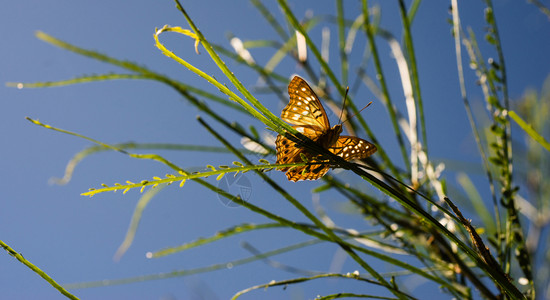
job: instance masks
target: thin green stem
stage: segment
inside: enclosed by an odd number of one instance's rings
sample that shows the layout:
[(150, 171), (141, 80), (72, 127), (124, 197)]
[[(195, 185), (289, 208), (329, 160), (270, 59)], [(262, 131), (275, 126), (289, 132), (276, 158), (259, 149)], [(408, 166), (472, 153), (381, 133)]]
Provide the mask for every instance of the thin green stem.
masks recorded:
[[(77, 289), (97, 287), (118, 285), (155, 280), (170, 278), (180, 277), (226, 269), (230, 266), (232, 267), (246, 264), (260, 260), (270, 256), (276, 255), (305, 247), (320, 242), (317, 240), (311, 240), (284, 247), (263, 253), (259, 256), (255, 255), (231, 261), (193, 269), (176, 270), (171, 272), (159, 273), (155, 274), (138, 276), (127, 278), (108, 280), (102, 280), (90, 282), (77, 283), (69, 284), (65, 284), (64, 287), (68, 289)], [(206, 182), (198, 180), (199, 183), (206, 183)], [(227, 195), (230, 197), (236, 197), (232, 195)]]
[(251, 2), (259, 11), (262, 15), (268, 22), (278, 34), (282, 40), (288, 40), (289, 38), (288, 34), (286, 32), (283, 27), (279, 24), (275, 18), (268, 9), (264, 6), (262, 2), (258, 0), (251, 0)]
[(362, 0), (362, 9), (365, 21), (364, 24), (365, 31), (368, 39), (370, 48), (377, 73), (377, 78), (380, 84), (382, 92), (392, 123), (395, 135), (400, 146), (402, 156), (404, 164), (410, 174), (411, 167), (404, 141), (397, 121), (396, 112), (396, 108), (393, 106), (386, 83), (381, 64), (378, 52), (374, 38), (374, 30), (370, 23), (369, 12), (367, 0)]
[(349, 67), (347, 55), (345, 50), (346, 48), (346, 36), (345, 32), (346, 26), (345, 27), (344, 9), (343, 0), (336, 0), (336, 7), (338, 23), (338, 40), (341, 63), (341, 81), (344, 86), (348, 86), (348, 71)]
[(23, 257), (20, 253), (17, 252), (8, 245), (1, 240), (0, 241), (0, 247), (2, 248), (10, 255), (26, 266), (45, 280), (57, 290), (66, 297), (74, 300), (78, 300), (79, 298), (70, 293), (47, 274), (42, 270)]
[[(339, 245), (353, 259), (375, 278), (383, 285), (398, 297), (403, 297), (393, 289), (389, 283), (372, 268), (369, 264), (359, 257), (353, 249), (339, 237), (334, 233), (333, 229), (329, 228), (315, 216), (297, 200), (285, 191), (285, 190), (264, 174), (259, 173), (267, 183), (271, 185), (274, 189), (283, 195), (287, 201), (288, 201), (310, 220), (320, 229), (324, 231), (329, 240)], [(219, 140), (223, 142), (226, 147), (232, 148), (230, 144), (226, 141), (206, 123), (201, 119), (199, 117), (199, 122), (212, 134)], [(239, 158), (249, 165), (251, 163), (242, 154), (238, 154)]]
[[(323, 58), (321, 53), (318, 48), (315, 44), (311, 39), (304, 28), (293, 14), (285, 0), (278, 0), (279, 4), (286, 16), (289, 21), (295, 29), (303, 35), (306, 41), (307, 45), (314, 55), (320, 65), (322, 69), (327, 75), (337, 90), (341, 97), (344, 97), (346, 90), (340, 82), (336, 77), (334, 73), (328, 64)], [(363, 128), (370, 136), (372, 133), (370, 129), (366, 123), (363, 117), (358, 113), (358, 109), (354, 104), (353, 99), (348, 97), (348, 102), (349, 106), (356, 115), (356, 117), (359, 121)]]
[(411, 28), (409, 18), (406, 9), (405, 4), (403, 0), (399, 0), (399, 9), (403, 24), (404, 32), (405, 49), (406, 49), (408, 56), (408, 60), (410, 69), (410, 73), (411, 81), (413, 85), (413, 89), (415, 97), (415, 102), (414, 102), (417, 106), (417, 110), (419, 114), (422, 139), (426, 156), (428, 156), (428, 144), (425, 121), (423, 102), (420, 89), (420, 81), (417, 67), (416, 56), (412, 39)]
[[(497, 192), (495, 188), (495, 178), (491, 171), (489, 163), (489, 159), (481, 143), (481, 138), (479, 146), (488, 176), (490, 190), (492, 194), (493, 205), (498, 228), (496, 239), (500, 242), (498, 245), (498, 254), (501, 264), (505, 264), (506, 256), (505, 250), (506, 244), (504, 237), (506, 236), (502, 221), (500, 210), (500, 202), (497, 198)], [(485, 65), (484, 60), (481, 54), (473, 31), (469, 29), (469, 39), (463, 38), (463, 42), (467, 48), (471, 60), (476, 62), (479, 67), (478, 67), (483, 74), (487, 74), (489, 73)], [(496, 95), (496, 88), (492, 80), (488, 82), (488, 88), (484, 86), (483, 90), (487, 93), (491, 90), (492, 95)], [(491, 98), (489, 94), (486, 94), (486, 98)], [(480, 138), (479, 132), (476, 138)], [(470, 112), (474, 121), (473, 114)]]

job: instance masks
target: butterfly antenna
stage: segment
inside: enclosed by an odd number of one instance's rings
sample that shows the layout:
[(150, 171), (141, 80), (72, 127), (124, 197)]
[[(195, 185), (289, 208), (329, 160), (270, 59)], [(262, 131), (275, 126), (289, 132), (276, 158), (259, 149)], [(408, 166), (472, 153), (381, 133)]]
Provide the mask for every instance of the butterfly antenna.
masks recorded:
[(346, 120), (341, 123), (342, 124), (346, 122), (352, 118), (356, 115), (360, 113), (362, 111), (368, 107), (372, 104), (372, 101), (370, 102), (364, 107), (355, 114), (354, 114), (350, 117), (346, 119)]
[(345, 108), (345, 104), (349, 90), (349, 85), (346, 89), (346, 91), (342, 106), (341, 111), (339, 118), (339, 122), (337, 123), (341, 124), (340, 122), (343, 115), (344, 110)]

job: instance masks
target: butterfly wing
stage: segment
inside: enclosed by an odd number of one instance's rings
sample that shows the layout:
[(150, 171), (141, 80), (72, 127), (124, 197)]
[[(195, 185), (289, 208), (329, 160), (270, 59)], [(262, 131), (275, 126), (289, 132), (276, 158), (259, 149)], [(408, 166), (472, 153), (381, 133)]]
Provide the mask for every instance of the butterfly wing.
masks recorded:
[(304, 125), (316, 130), (321, 134), (327, 131), (330, 127), (329, 121), (325, 111), (321, 103), (316, 95), (309, 85), (302, 78), (295, 76), (290, 83), (288, 87), (288, 91), (290, 98), (289, 104), (283, 109), (281, 116), (282, 119), (287, 122), (296, 125)]
[[(311, 165), (296, 167), (287, 171), (286, 174), (288, 180), (295, 182), (301, 180), (316, 180), (320, 178), (326, 174), (330, 168), (328, 164), (313, 164)], [(310, 162), (315, 162), (315, 160), (311, 160)]]
[[(277, 157), (276, 164), (286, 164), (295, 163), (296, 159), (300, 159), (300, 153), (305, 151), (303, 148), (297, 147), (296, 143), (287, 138), (280, 134), (276, 137), (276, 147)], [(282, 168), (279, 170), (284, 171), (288, 170), (288, 168)]]
[[(281, 135), (278, 135), (276, 141), (277, 159), (276, 164), (286, 164), (299, 163), (303, 162), (301, 153), (304, 155), (308, 162), (314, 162), (318, 161), (303, 147), (298, 146), (297, 143)], [(314, 180), (318, 179), (328, 172), (329, 168), (329, 164), (320, 164), (316, 165), (299, 166), (291, 168), (288, 167), (279, 169), (285, 173), (289, 181), (307, 180)], [(319, 138), (314, 130), (304, 130), (302, 133), (311, 139)], [(300, 131), (301, 126), (295, 126), (293, 127)]]
[[(316, 141), (330, 129), (330, 124), (324, 108), (316, 95), (309, 85), (302, 78), (295, 76), (290, 83), (288, 87), (288, 91), (290, 99), (289, 104), (282, 110), (281, 119), (296, 126), (293, 126), (296, 130), (314, 141)], [(314, 162), (313, 156), (307, 152), (304, 147), (289, 139), (279, 134), (276, 139), (277, 161), (278, 164), (289, 164), (302, 162), (301, 153), (311, 162)], [(288, 171), (286, 174), (288, 179), (292, 181), (303, 180), (314, 180), (323, 176), (329, 169), (328, 165), (310, 165), (291, 168), (282, 168), (281, 171)]]
[[(327, 149), (334, 154), (340, 156), (346, 160), (361, 159), (368, 157), (377, 151), (376, 146), (365, 140), (352, 136), (340, 136), (334, 145), (331, 146)], [(281, 136), (277, 137), (277, 163), (285, 164), (302, 162), (300, 153), (304, 154), (309, 163), (314, 163), (320, 160), (318, 160), (302, 148), (290, 146), (288, 150), (281, 145), (291, 145), (293, 142)], [(286, 172), (287, 179), (292, 181), (305, 180), (317, 180), (326, 174), (330, 168), (330, 164), (312, 164), (305, 166), (301, 166), (293, 168), (285, 168), (281, 170)], [(282, 139), (287, 140), (284, 143)]]
[[(365, 158), (377, 151), (376, 146), (362, 139), (351, 136), (338, 136), (341, 131), (341, 125), (337, 125), (331, 130), (326, 113), (320, 101), (312, 89), (302, 78), (295, 76), (290, 83), (288, 87), (290, 102), (283, 110), (281, 116), (284, 121), (293, 124), (295, 129), (312, 140), (318, 142), (323, 147), (328, 147), (329, 151), (347, 160)], [(330, 164), (313, 164), (317, 162), (323, 162), (319, 156), (315, 156), (308, 152), (305, 147), (299, 145), (294, 141), (279, 134), (276, 140), (277, 164), (289, 164), (302, 162), (302, 154), (311, 165), (281, 168), (281, 171), (286, 171), (286, 175), (289, 181), (308, 180), (317, 180), (326, 174), (330, 168)]]
[[(301, 158), (300, 153), (302, 153), (308, 156), (308, 152), (304, 150), (306, 150), (304, 146), (298, 144), (294, 141), (279, 134), (276, 139), (277, 164), (287, 164), (299, 162), (303, 162)], [(292, 127), (307, 137), (315, 141), (321, 136), (317, 128), (313, 127), (309, 127), (297, 125)], [(282, 171), (288, 170), (288, 168), (283, 168)]]
[(327, 149), (334, 154), (339, 156), (347, 160), (360, 159), (365, 158), (371, 155), (377, 151), (377, 149), (375, 145), (367, 141), (357, 137), (351, 136), (340, 136), (334, 145), (331, 146)]

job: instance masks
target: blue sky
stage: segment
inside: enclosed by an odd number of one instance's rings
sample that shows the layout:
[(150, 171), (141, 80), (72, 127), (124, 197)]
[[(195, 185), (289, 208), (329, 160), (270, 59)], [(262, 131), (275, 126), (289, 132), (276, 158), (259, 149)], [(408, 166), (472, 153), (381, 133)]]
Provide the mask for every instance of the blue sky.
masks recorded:
[[(146, 208), (135, 242), (119, 263), (111, 259), (123, 239), (139, 195), (138, 191), (99, 194), (90, 199), (79, 195), (91, 187), (129, 180), (138, 181), (171, 172), (166, 166), (150, 161), (135, 160), (118, 153), (106, 152), (88, 157), (78, 166), (70, 183), (64, 186), (50, 184), (50, 178), (62, 176), (67, 162), (77, 152), (92, 144), (88, 141), (40, 128), (25, 120), (26, 116), (109, 143), (130, 142), (147, 142), (219, 145), (196, 121), (199, 111), (165, 86), (149, 81), (115, 81), (89, 83), (58, 88), (18, 90), (1, 85), (0, 133), (3, 139), (0, 161), (0, 181), (4, 190), (0, 202), (0, 239), (14, 248), (60, 283), (67, 283), (120, 278), (201, 267), (250, 256), (240, 245), (245, 241), (264, 252), (310, 238), (288, 230), (258, 232), (232, 238), (173, 256), (152, 260), (145, 258), (145, 253), (208, 236), (236, 224), (266, 222), (264, 218), (245, 209), (225, 206), (216, 195), (194, 183), (166, 188)], [(172, 1), (117, 1), (86, 2), (64, 1), (12, 1), (4, 3), (0, 16), (3, 45), (0, 49), (0, 82), (29, 82), (62, 80), (81, 75), (122, 71), (114, 67), (54, 47), (35, 38), (34, 33), (39, 30), (81, 47), (96, 50), (117, 58), (130, 60), (214, 93), (218, 91), (180, 65), (164, 56), (154, 45), (153, 34), (155, 28), (167, 24), (187, 28), (187, 23)], [(479, 160), (460, 96), (448, 10), (451, 3), (444, 1), (426, 1), (421, 5), (412, 28), (426, 113), (430, 154), (433, 158), (478, 164)], [(549, 73), (550, 21), (533, 6), (523, 1), (495, 1), (495, 9), (506, 58), (511, 100), (519, 98), (528, 87), (539, 90)], [(296, 276), (258, 262), (225, 270), (179, 278), (108, 287), (74, 290), (74, 294), (84, 299), (203, 299), (226, 299), (239, 290), (275, 279), (291, 278)], [(276, 34), (248, 1), (184, 1), (183, 5), (208, 39), (229, 48), (228, 33), (246, 40), (273, 38)], [(0, 296), (7, 299), (61, 299), (61, 295), (38, 276), (8, 255), (0, 255)], [(300, 299), (333, 292), (344, 286), (352, 291), (361, 291), (361, 285), (331, 280), (251, 293), (242, 299)], [(342, 254), (332, 245), (316, 245), (296, 252), (276, 256), (276, 260), (306, 269), (328, 270)], [(364, 89), (365, 104), (373, 100), (373, 105), (362, 113), (389, 155), (399, 161), (400, 155), (383, 105)], [(179, 55), (224, 82), (228, 83), (204, 51), (198, 56), (194, 53), (193, 41), (186, 37), (167, 34), (160, 38)], [(250, 174), (251, 195), (249, 201), (292, 219), (305, 220), (302, 216), (274, 193), (269, 192), (258, 178)], [(229, 155), (194, 152), (161, 151), (179, 165), (190, 168), (231, 163), (235, 158)], [(404, 113), (403, 93), (395, 64), (387, 45), (379, 39), (380, 51), (393, 98), (398, 108)], [(481, 42), (484, 28), (482, 1), (461, 2), (463, 26), (472, 26)], [(310, 190), (321, 182), (289, 183), (281, 172), (271, 172), (270, 176), (301, 197), (305, 205), (312, 208)], [(297, 16), (303, 17), (309, 8), (315, 16), (329, 14), (336, 9), (332, 2), (294, 1), (290, 5)], [(381, 1), (382, 26), (400, 38), (400, 20), (393, 1)], [(258, 82), (256, 74), (230, 61), (228, 65), (248, 88), (254, 88)], [(356, 215), (337, 214), (333, 217), (343, 226), (368, 230), (369, 226)], [(292, 74), (307, 75), (288, 58), (275, 70), (291, 79)], [(466, 78), (472, 102), (481, 106), (482, 93), (475, 85), (475, 78), (470, 71)], [(283, 104), (273, 95), (257, 94), (263, 103), (278, 116)], [(327, 208), (339, 208), (345, 200), (331, 193), (319, 200)], [(331, 24), (331, 65), (338, 65), (337, 33)], [(359, 13), (360, 3), (345, 1), (346, 17), (355, 18)], [(251, 49), (258, 63), (265, 63), (274, 51)], [(261, 130), (265, 127), (245, 115), (228, 116), (244, 125), (253, 124)], [(357, 267), (349, 260), (342, 263), (342, 272), (353, 271)], [(226, 138), (238, 145), (239, 137), (228, 132)], [(322, 28), (316, 28), (310, 34), (319, 41)], [(272, 13), (282, 18), (274, 3), (268, 3)], [(494, 55), (492, 49), (482, 46), (487, 56)], [(370, 194), (382, 197), (380, 192), (368, 187)], [(363, 38), (355, 47), (365, 47)], [(449, 170), (449, 180), (454, 180), (453, 170)], [(356, 78), (352, 66), (349, 78)], [(207, 117), (209, 123), (226, 132)], [(371, 286), (373, 293), (383, 291)], [(344, 171), (343, 178), (353, 178)]]

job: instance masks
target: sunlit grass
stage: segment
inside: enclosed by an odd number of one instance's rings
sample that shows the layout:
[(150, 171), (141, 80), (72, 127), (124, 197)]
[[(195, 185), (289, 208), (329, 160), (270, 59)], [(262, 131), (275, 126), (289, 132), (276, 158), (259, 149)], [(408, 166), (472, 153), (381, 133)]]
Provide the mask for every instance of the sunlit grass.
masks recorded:
[[(301, 255), (304, 248), (317, 243), (329, 243), (343, 250), (361, 271), (343, 274), (304, 272), (298, 277), (262, 284), (250, 283), (251, 288), (236, 293), (235, 297), (273, 286), (297, 284), (337, 277), (365, 284), (365, 294), (347, 293), (319, 296), (324, 299), (352, 297), (414, 299), (416, 295), (403, 282), (395, 279), (403, 275), (416, 275), (434, 283), (431, 287), (435, 292), (439, 289), (458, 299), (485, 298), (535, 299), (536, 292), (543, 294), (549, 278), (535, 275), (549, 273), (550, 260), (543, 254), (548, 239), (541, 238), (535, 242), (526, 238), (527, 229), (533, 226), (541, 231), (550, 225), (549, 186), (542, 178), (548, 178), (548, 143), (543, 137), (548, 126), (547, 116), (533, 108), (537, 102), (548, 101), (549, 93), (527, 97), (514, 109), (509, 98), (505, 58), (491, 1), (485, 1), (486, 35), (484, 41), (478, 41), (471, 31), (463, 29), (458, 1), (452, 1), (452, 23), (450, 27), (455, 40), (455, 54), (461, 94), (487, 180), (485, 184), (473, 183), (467, 170), (461, 170), (458, 182), (475, 209), (467, 212), (455, 204), (439, 164), (430, 159), (427, 139), (431, 128), (426, 127), (422, 90), (424, 83), (419, 79), (414, 40), (411, 30), (420, 1), (414, 1), (409, 8), (400, 0), (397, 12), (382, 12), (363, 0), (361, 11), (352, 16), (344, 16), (343, 0), (337, 0), (334, 17), (340, 61), (330, 64), (325, 61), (321, 42), (309, 35), (310, 29), (330, 24), (330, 18), (307, 18), (300, 21), (285, 0), (277, 1), (285, 19), (280, 21), (259, 1), (251, 1), (277, 34), (264, 40), (234, 43), (234, 49), (227, 49), (202, 34), (185, 8), (176, 0), (177, 7), (189, 24), (185, 26), (165, 26), (155, 31), (154, 40), (160, 52), (210, 84), (212, 90), (202, 90), (134, 63), (75, 46), (40, 31), (37, 35), (40, 39), (66, 50), (125, 69), (129, 73), (110, 73), (49, 82), (8, 84), (21, 89), (77, 84), (91, 81), (148, 79), (156, 81), (174, 89), (213, 121), (209, 123), (199, 116), (198, 123), (219, 142), (219, 148), (195, 144), (110, 144), (28, 118), (34, 124), (95, 143), (71, 159), (61, 183), (67, 183), (79, 161), (101, 151), (118, 151), (133, 158), (153, 160), (170, 168), (170, 174), (152, 174), (139, 182), (109, 183), (91, 189), (82, 195), (100, 197), (102, 192), (137, 189), (144, 193), (137, 205), (126, 237), (116, 254), (119, 259), (131, 245), (143, 211), (160, 188), (180, 188), (185, 192), (184, 182), (191, 180), (269, 220), (263, 224), (236, 224), (210, 237), (202, 238), (177, 246), (148, 253), (148, 259), (170, 255), (236, 235), (260, 230), (269, 236), (271, 228), (288, 228), (310, 236), (310, 240), (261, 253), (252, 253), (250, 257), (189, 270), (179, 270), (153, 275), (139, 275), (129, 278), (70, 284), (70, 288), (94, 287), (184, 276), (251, 263), (285, 252)], [(352, 89), (345, 106), (346, 114), (356, 116), (346, 124), (356, 135), (367, 136), (380, 149), (376, 155), (360, 162), (347, 162), (329, 153), (304, 137), (258, 101), (233, 72), (225, 60), (244, 65), (264, 79), (268, 90), (282, 99), (287, 99), (285, 75), (273, 71), (285, 56), (300, 65), (329, 107), (337, 107), (350, 82), (362, 83), (379, 97), (390, 118), (389, 125), (399, 148), (397, 152), (385, 149), (358, 110), (354, 100), (357, 96)], [(277, 165), (269, 161), (274, 153), (273, 145), (252, 126), (245, 128), (237, 123), (234, 115), (217, 113), (212, 103), (220, 103), (238, 113), (259, 121), (275, 133), (295, 135), (314, 151), (329, 157), (329, 163), (351, 171), (357, 175), (357, 181), (350, 185), (337, 176), (326, 175), (312, 194), (334, 191), (344, 197), (369, 223), (363, 228), (344, 229), (333, 223), (329, 211), (322, 209), (311, 211), (281, 183), (266, 175), (279, 169), (308, 163)], [(207, 178), (220, 179), (246, 172), (261, 178), (271, 191), (302, 214), (308, 222), (297, 222), (250, 203), (215, 186)], [(238, 159), (220, 167), (204, 161), (205, 171), (193, 172), (157, 154), (135, 154), (132, 149), (194, 151), (231, 153)], [(211, 61), (226, 77), (222, 79), (215, 78), (170, 50), (162, 42), (162, 34), (180, 34), (182, 39), (194, 39), (196, 51), (205, 51)], [(479, 125), (471, 108), (465, 82), (463, 52), (467, 54), (470, 66), (478, 78), (491, 123), (487, 128)], [(524, 136), (532, 139), (523, 151), (536, 157), (518, 168), (536, 181), (527, 183), (514, 179), (515, 155), (509, 115), (525, 130)], [(407, 110), (398, 111), (390, 94), (385, 74), (389, 68), (380, 59), (381, 42), (391, 49), (399, 74)], [(380, 27), (378, 21), (383, 13), (400, 14), (403, 32), (392, 33)], [(225, 127), (258, 146), (257, 152), (239, 147), (218, 132)], [(255, 64), (253, 49), (246, 46), (273, 49), (273, 55), (265, 66)], [(373, 267), (372, 259), (398, 270), (387, 274)], [(390, 294), (374, 295), (368, 293), (370, 285), (383, 286)], [(490, 46), (498, 57), (487, 62), (481, 49)], [(355, 50), (374, 70), (365, 69), (367, 64), (349, 60)], [(375, 196), (364, 192), (363, 185), (373, 186), (382, 192)], [(356, 39), (367, 41), (368, 52), (353, 46)], [(535, 188), (536, 193), (518, 193), (519, 185)], [(492, 199), (481, 199), (480, 189), (490, 190)], [(391, 255), (396, 252), (407, 255), (406, 261), (397, 259)], [(532, 207), (531, 213), (517, 210), (520, 205)], [(311, 56), (300, 55), (299, 47), (306, 47)], [(350, 65), (361, 66), (357, 73), (351, 72)], [(389, 153), (399, 153), (399, 157), (390, 157)], [(470, 224), (474, 217), (480, 223)]]

